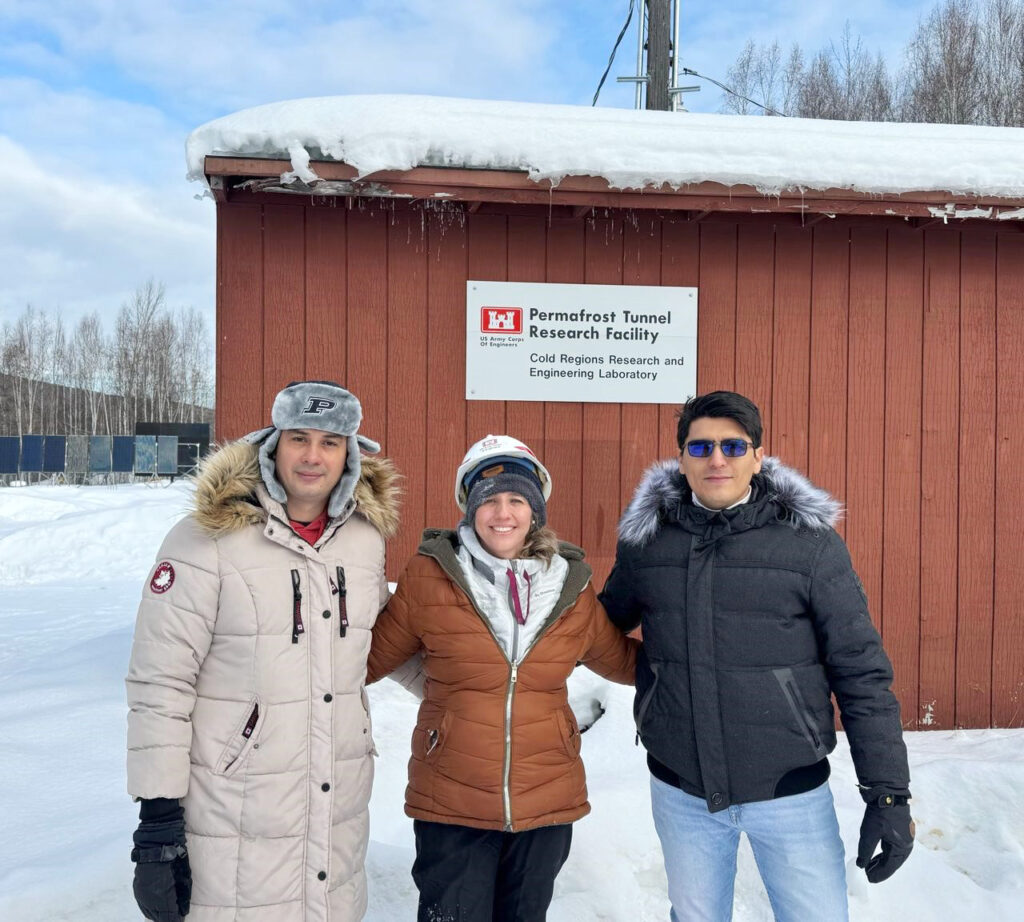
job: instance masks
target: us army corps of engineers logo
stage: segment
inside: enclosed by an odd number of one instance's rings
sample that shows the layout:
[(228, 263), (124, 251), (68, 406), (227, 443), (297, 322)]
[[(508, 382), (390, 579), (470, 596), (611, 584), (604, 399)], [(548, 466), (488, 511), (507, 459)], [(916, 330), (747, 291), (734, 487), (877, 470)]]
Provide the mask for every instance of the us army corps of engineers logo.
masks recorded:
[(498, 306), (483, 306), (480, 310), (480, 345), (489, 349), (516, 348), (524, 343), (523, 319), (524, 309), (520, 307)]
[(523, 309), (519, 307), (494, 307), (486, 306), (481, 308), (481, 333), (493, 334), (522, 335), (523, 331)]

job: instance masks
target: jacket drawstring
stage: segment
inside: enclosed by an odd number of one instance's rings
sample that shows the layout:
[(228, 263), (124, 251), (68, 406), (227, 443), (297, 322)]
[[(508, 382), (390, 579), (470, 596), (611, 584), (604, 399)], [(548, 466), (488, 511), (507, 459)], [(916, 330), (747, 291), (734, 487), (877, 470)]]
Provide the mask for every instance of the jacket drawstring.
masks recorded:
[(512, 601), (513, 613), (516, 620), (520, 625), (524, 625), (527, 617), (529, 616), (531, 601), (531, 578), (529, 573), (524, 571), (523, 576), (526, 582), (527, 592), (527, 608), (526, 615), (523, 614), (519, 595), (519, 590), (516, 579), (514, 569), (508, 568), (506, 572), (509, 582), (510, 593)]
[(292, 643), (297, 644), (299, 639), (299, 635), (304, 633), (304, 627), (301, 615), (301, 603), (302, 595), (300, 587), (300, 582), (299, 571), (292, 568), (291, 573), (293, 592), (293, 620)]
[(341, 639), (345, 637), (349, 623), (347, 615), (347, 593), (344, 568), (338, 565), (336, 569), (338, 594), (339, 600), (340, 632)]

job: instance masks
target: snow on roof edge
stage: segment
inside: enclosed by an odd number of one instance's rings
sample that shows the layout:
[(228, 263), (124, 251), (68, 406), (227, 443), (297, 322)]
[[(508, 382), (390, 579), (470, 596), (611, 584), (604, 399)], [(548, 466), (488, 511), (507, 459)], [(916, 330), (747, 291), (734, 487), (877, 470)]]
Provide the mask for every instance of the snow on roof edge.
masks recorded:
[(811, 191), (842, 189), (869, 194), (899, 194), (915, 191), (949, 192), (953, 195), (1024, 199), (1024, 129), (911, 123), (882, 123), (659, 112), (422, 96), (364, 95), (299, 99), (251, 108), (205, 123), (190, 134), (186, 143), (189, 179), (205, 180), (204, 161), (210, 155), (290, 159), (293, 177), (309, 182), (316, 179), (314, 160), (347, 162), (363, 176), (385, 170), (402, 171), (424, 166), (524, 171), (534, 180), (556, 183), (566, 176), (597, 176), (621, 190), (712, 182), (727, 186), (748, 185), (769, 196), (791, 189)]

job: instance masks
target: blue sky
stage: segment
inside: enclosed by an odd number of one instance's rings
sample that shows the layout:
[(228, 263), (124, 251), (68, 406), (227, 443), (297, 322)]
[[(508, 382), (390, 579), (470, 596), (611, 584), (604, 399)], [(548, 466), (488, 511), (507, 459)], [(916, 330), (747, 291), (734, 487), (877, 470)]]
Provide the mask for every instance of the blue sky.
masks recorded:
[[(72, 324), (86, 311), (98, 310), (108, 324), (135, 288), (150, 278), (166, 283), (170, 305), (198, 307), (212, 319), (214, 304), (214, 214), (210, 200), (196, 200), (200, 187), (185, 181), (184, 140), (190, 130), (206, 121), (246, 107), (282, 99), (353, 93), (414, 93), (588, 105), (629, 7), (627, 0), (263, 0), (0, 0), (0, 323), (16, 316), (28, 302), (49, 312), (58, 309)], [(811, 53), (840, 36), (845, 22), (898, 67), (900, 51), (933, 0), (865, 0), (861, 3), (723, 0), (701, 3), (683, 1), (682, 64), (721, 81), (746, 40), (798, 42)], [(633, 90), (613, 79), (635, 69), (635, 16), (601, 95), (600, 105), (632, 108)], [(722, 101), (718, 88), (707, 85), (685, 101), (693, 111), (718, 111)]]

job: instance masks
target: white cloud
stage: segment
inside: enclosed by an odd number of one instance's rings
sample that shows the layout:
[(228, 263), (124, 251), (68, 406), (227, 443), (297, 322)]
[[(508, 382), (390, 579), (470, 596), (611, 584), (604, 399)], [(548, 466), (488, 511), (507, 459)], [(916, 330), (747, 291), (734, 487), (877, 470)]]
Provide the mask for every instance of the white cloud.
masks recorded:
[(312, 2), (290, 4), (224, 2), (114, 3), (103, 0), (56, 0), (34, 11), (33, 25), (54, 34), (65, 54), (85, 67), (103, 57), (133, 82), (178, 97), (172, 104), (193, 106), (217, 114), (240, 107), (289, 97), (359, 92), (424, 92), (517, 98), (551, 91), (551, 47), (569, 16), (585, 11), (586, 3), (563, 4), (563, 10), (540, 0), (465, 0), (335, 4)]
[[(0, 263), (4, 268), (0, 313), (20, 310), (28, 300), (44, 308), (62, 305), (69, 315), (95, 308), (113, 312), (140, 282), (151, 276), (166, 283), (170, 300), (213, 311), (215, 257), (212, 206), (191, 199), (199, 187), (185, 183), (184, 138), (198, 124), (244, 107), (295, 97), (359, 93), (419, 93), (548, 102), (589, 102), (628, 7), (628, 0), (309, 0), (174, 0), (165, 3), (129, 0), (0, 0), (0, 129)], [(799, 41), (810, 54), (840, 35), (846, 18), (870, 49), (894, 55), (908, 39), (919, 16), (934, 0), (867, 0), (856, 6), (829, 0), (812, 5), (803, 0), (725, 0), (715, 5), (682, 3), (682, 63), (721, 80), (747, 39)], [(615, 76), (633, 73), (636, 49), (635, 16), (601, 96), (602, 105), (632, 106), (633, 88), (615, 84)], [(708, 85), (686, 105), (699, 112), (719, 109), (720, 91)]]
[(45, 167), (29, 150), (8, 138), (0, 135), (0, 259), (5, 275), (0, 302), (0, 317), (13, 318), (29, 302), (43, 309), (61, 308), (69, 321), (94, 308), (109, 317), (138, 285), (151, 277), (166, 283), (172, 305), (191, 304), (208, 312), (212, 308), (214, 247), (212, 206), (186, 199), (191, 191), (182, 180), (177, 190), (78, 173), (70, 162), (66, 171), (54, 167), (53, 157)]
[(0, 299), (2, 311), (19, 311), (26, 301), (76, 314), (94, 308), (113, 311), (143, 279), (152, 276), (167, 283), (170, 298), (212, 310), (215, 259), (212, 207), (191, 200), (198, 187), (186, 184), (183, 142), (189, 130), (210, 117), (279, 98), (357, 92), (425, 92), (532, 99), (563, 98), (571, 92), (564, 73), (576, 67), (580, 36), (565, 40), (565, 18), (585, 12), (589, 5), (580, 0), (554, 7), (541, 0), (475, 0), (332, 3), (225, 2), (126, 3), (121, 0), (53, 0), (46, 4), (10, 1), (0, 5), (0, 61), (13, 76), (1, 78), (0, 173), (6, 187), (0, 207), (0, 261), (9, 268)]
[(87, 89), (60, 91), (35, 77), (0, 78), (0, 96), (5, 100), (0, 112), (0, 130), (31, 150), (41, 162), (79, 171), (110, 175), (127, 175), (140, 179), (183, 175), (184, 138), (193, 126), (174, 121), (156, 107), (108, 97)]

